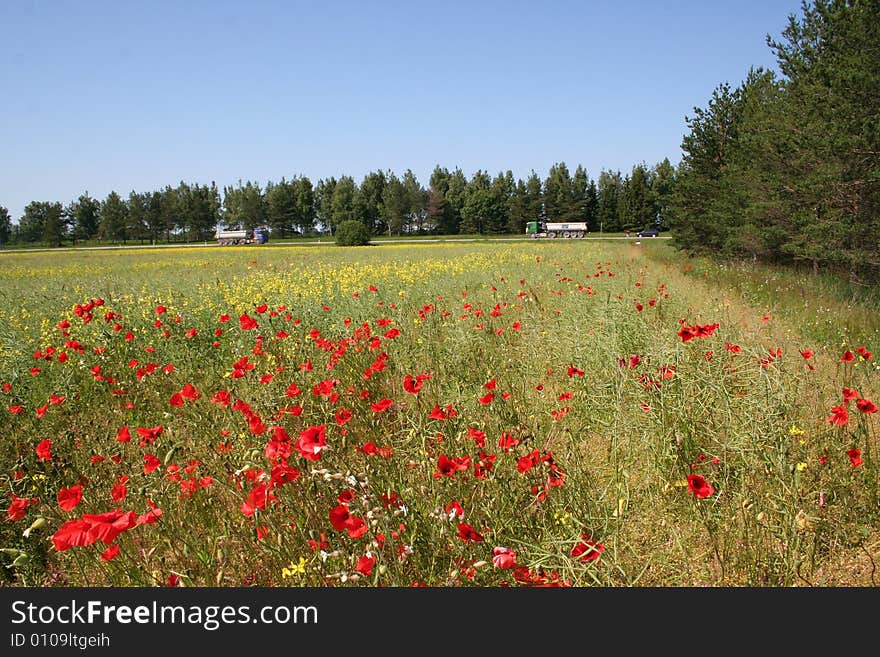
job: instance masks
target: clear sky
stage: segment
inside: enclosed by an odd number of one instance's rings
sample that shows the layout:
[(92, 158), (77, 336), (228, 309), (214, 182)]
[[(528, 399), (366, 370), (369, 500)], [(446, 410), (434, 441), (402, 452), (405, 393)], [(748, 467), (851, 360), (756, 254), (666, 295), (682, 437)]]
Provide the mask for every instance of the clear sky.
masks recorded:
[(544, 179), (553, 163), (582, 164), (594, 180), (602, 169), (629, 171), (637, 163), (679, 162), (686, 118), (695, 106), (704, 107), (718, 83), (740, 84), (751, 66), (777, 69), (765, 36), (779, 37), (790, 14), (801, 16), (801, 0), (532, 0), (528, 1), (460, 0), (262, 1), (0, 0), (0, 201), (17, 221), (30, 200), (71, 202), (85, 191), (102, 200), (110, 192), (150, 191), (181, 182), (225, 185), (306, 176), (312, 180), (350, 174), (358, 184), (369, 171), (413, 172), (426, 188), (434, 166), (460, 167), (468, 178), (480, 168), (493, 175), (508, 169), (523, 180), (534, 170)]

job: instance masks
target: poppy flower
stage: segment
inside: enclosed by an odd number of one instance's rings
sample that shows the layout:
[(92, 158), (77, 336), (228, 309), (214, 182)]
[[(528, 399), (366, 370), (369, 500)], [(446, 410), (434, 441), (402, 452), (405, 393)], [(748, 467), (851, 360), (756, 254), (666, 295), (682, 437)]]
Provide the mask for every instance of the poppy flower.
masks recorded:
[(457, 457), (450, 459), (446, 454), (441, 454), (437, 463), (437, 471), (432, 475), (435, 479), (443, 476), (454, 477), (457, 471), (466, 470), (470, 467), (470, 457)]
[(143, 470), (144, 474), (149, 474), (156, 470), (161, 464), (160, 460), (155, 456), (148, 453), (144, 455), (144, 463)]
[(485, 432), (475, 429), (471, 427), (468, 427), (468, 438), (472, 439), (476, 442), (477, 446), (481, 448), (485, 448), (485, 440), (486, 436)]
[(597, 560), (600, 556), (604, 549), (604, 544), (596, 542), (590, 539), (588, 534), (584, 534), (581, 541), (574, 546), (570, 552), (571, 556), (581, 562), (586, 563)]
[(51, 448), (53, 440), (48, 439), (44, 439), (38, 443), (35, 451), (37, 455), (41, 461), (50, 461), (52, 458)]
[(861, 346), (856, 349), (856, 353), (858, 353), (863, 359), (868, 360), (873, 356), (872, 352), (868, 351), (865, 346)]
[(813, 358), (814, 354), (813, 350), (809, 349), (805, 349), (807, 350), (800, 350), (799, 352), (805, 360), (809, 360), (809, 359)]
[(364, 520), (358, 517), (350, 515), (348, 507), (344, 505), (339, 505), (330, 511), (329, 518), (332, 526), (338, 531), (346, 531), (350, 537), (356, 539), (362, 537), (366, 532), (368, 528)]
[(370, 576), (376, 563), (376, 558), (369, 554), (359, 557), (356, 567), (357, 572), (366, 577)]
[(494, 401), (494, 394), (491, 392), (487, 392), (484, 396), (479, 398), (479, 403), (482, 405), (487, 405)]
[(321, 456), (320, 453), (326, 446), (325, 424), (317, 426), (311, 426), (302, 431), (295, 445), (300, 454), (304, 459), (312, 461), (320, 460)]
[(483, 536), (476, 531), (470, 524), (464, 523), (458, 523), (458, 529), (457, 536), (466, 542), (480, 542), (484, 540)]
[(130, 442), (131, 438), (130, 432), (128, 426), (122, 426), (117, 432), (116, 438), (117, 442), (124, 443)]
[(847, 455), (850, 459), (852, 467), (858, 467), (862, 465), (863, 461), (861, 457), (861, 451), (856, 448), (845, 451)]
[(493, 565), (498, 568), (503, 569), (509, 569), (516, 566), (517, 554), (512, 550), (505, 547), (498, 546), (493, 549)]
[(842, 389), (843, 399), (846, 403), (847, 402), (851, 401), (859, 397), (859, 391), (845, 387)]
[(121, 547), (117, 544), (109, 547), (102, 553), (100, 559), (104, 562), (110, 561), (118, 555), (120, 548)]
[(527, 472), (537, 465), (540, 461), (540, 452), (536, 449), (528, 455), (520, 458), (517, 464), (517, 473), (523, 474)]
[(378, 402), (371, 404), (371, 410), (375, 413), (384, 412), (393, 405), (393, 400), (385, 398)]
[(240, 325), (241, 330), (252, 330), (258, 327), (259, 325), (256, 320), (251, 317), (246, 313), (244, 313), (239, 317)]
[(342, 407), (335, 415), (335, 421), (338, 426), (343, 426), (350, 421), (353, 415), (352, 412)]
[(82, 498), (83, 492), (83, 485), (75, 485), (75, 486), (60, 489), (57, 495), (58, 504), (61, 509), (65, 511), (71, 511), (78, 505)]
[(124, 512), (116, 510), (100, 514), (84, 514), (81, 519), (66, 521), (53, 535), (52, 540), (56, 550), (63, 551), (73, 547), (82, 547), (90, 545), (99, 540), (108, 545), (121, 533), (127, 530), (135, 525), (135, 511)]
[(847, 424), (848, 420), (848, 413), (845, 405), (839, 405), (831, 408), (832, 415), (828, 417), (828, 422), (835, 425), (843, 426)]
[(122, 502), (127, 495), (127, 488), (126, 484), (129, 477), (123, 475), (111, 489), (111, 499), (118, 504)]
[(26, 498), (15, 496), (13, 493), (13, 500), (7, 510), (6, 519), (14, 521), (24, 518), (27, 508), (32, 505), (38, 502), (38, 498)]
[(498, 445), (506, 454), (515, 446), (519, 444), (519, 440), (513, 437), (510, 433), (506, 432), (502, 432), (500, 439), (499, 437)]
[(447, 420), (448, 416), (446, 412), (437, 405), (436, 404), (429, 415), (429, 419), (443, 420)]
[(859, 411), (863, 413), (870, 414), (877, 412), (878, 408), (871, 400), (861, 398), (858, 399), (856, 404)]
[(583, 377), (585, 373), (583, 370), (579, 369), (572, 365), (570, 365), (568, 369), (568, 375), (570, 378), (576, 376)]
[(419, 374), (414, 377), (411, 375), (407, 375), (404, 379), (403, 386), (406, 391), (412, 394), (418, 394), (422, 387), (425, 380), (431, 378), (431, 374)]
[(703, 499), (709, 497), (714, 494), (715, 490), (701, 475), (693, 474), (687, 476), (688, 491), (699, 499)]

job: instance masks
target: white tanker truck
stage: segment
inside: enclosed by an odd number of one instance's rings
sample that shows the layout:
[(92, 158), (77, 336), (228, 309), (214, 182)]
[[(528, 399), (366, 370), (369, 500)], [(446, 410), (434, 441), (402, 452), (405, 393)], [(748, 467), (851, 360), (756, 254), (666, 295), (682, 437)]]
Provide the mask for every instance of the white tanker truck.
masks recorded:
[(535, 238), (584, 238), (589, 231), (587, 222), (548, 222), (532, 221), (527, 223), (525, 233)]
[(262, 227), (258, 227), (253, 230), (238, 229), (234, 230), (217, 230), (215, 236), (220, 246), (256, 244), (265, 244), (268, 240), (268, 230)]

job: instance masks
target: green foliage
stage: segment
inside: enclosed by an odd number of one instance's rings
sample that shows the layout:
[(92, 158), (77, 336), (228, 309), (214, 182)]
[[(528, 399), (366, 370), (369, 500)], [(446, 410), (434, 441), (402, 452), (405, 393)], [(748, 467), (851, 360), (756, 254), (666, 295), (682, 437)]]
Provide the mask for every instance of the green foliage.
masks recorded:
[(7, 208), (0, 206), (0, 246), (7, 244), (10, 240), (12, 229), (11, 218)]
[(808, 261), (816, 272), (821, 267), (842, 271), (866, 284), (880, 282), (880, 253), (875, 249), (880, 226), (880, 81), (880, 3), (868, 1), (815, 0), (802, 6), (802, 16), (791, 16), (780, 40), (767, 39), (776, 56), (783, 79), (761, 69), (751, 70), (736, 90), (725, 83), (716, 88), (706, 108), (696, 108), (682, 142), (683, 153), (670, 212), (677, 246), (692, 252), (710, 252), (787, 263)]
[(336, 227), (335, 240), (337, 245), (342, 246), (361, 246), (368, 245), (370, 240), (370, 233), (366, 226), (361, 222), (357, 220), (347, 220), (342, 222)]

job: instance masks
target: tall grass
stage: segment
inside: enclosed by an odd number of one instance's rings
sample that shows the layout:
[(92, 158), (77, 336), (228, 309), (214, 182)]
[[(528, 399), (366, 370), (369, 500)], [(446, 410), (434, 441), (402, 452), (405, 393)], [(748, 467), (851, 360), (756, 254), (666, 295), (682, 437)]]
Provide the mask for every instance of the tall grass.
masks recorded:
[[(0, 278), (5, 299), (0, 314), (0, 385), (7, 383), (0, 420), (2, 474), (10, 508), (0, 530), (4, 574), (11, 585), (533, 586), (763, 586), (872, 584), (878, 520), (877, 414), (857, 410), (857, 400), (877, 400), (876, 332), (858, 321), (868, 311), (857, 302), (829, 298), (815, 285), (801, 299), (835, 308), (842, 331), (815, 328), (808, 310), (780, 296), (771, 307), (741, 273), (681, 259), (660, 243), (387, 244), (374, 248), (201, 249), (9, 256)], [(107, 542), (84, 535), (71, 548), (61, 539), (99, 513), (133, 511), (144, 519)], [(82, 500), (68, 512), (59, 506), (58, 494), (82, 485)], [(297, 442), (318, 435), (321, 426), (327, 443), (314, 455)], [(683, 341), (684, 327), (715, 325), (705, 336)], [(847, 424), (829, 423), (835, 405), (848, 408)], [(844, 403), (844, 387), (858, 394)]]

